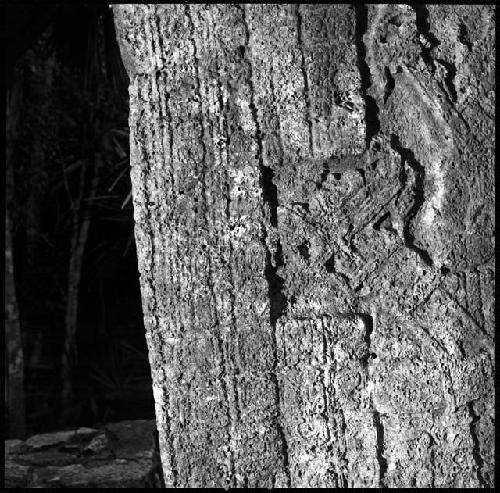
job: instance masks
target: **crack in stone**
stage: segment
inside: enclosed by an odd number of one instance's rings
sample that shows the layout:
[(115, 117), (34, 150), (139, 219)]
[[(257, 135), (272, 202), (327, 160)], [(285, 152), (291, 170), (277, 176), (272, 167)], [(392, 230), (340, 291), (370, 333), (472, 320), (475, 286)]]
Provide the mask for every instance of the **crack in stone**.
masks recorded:
[[(271, 374), (276, 393), (275, 402), (278, 414), (276, 422), (277, 431), (280, 438), (283, 463), (287, 478), (287, 487), (291, 486), (288, 445), (281, 420), (282, 413), (279, 383), (277, 377), (277, 351), (276, 324), (279, 317), (283, 314), (286, 304), (286, 300), (283, 294), (283, 285), (284, 281), (277, 273), (278, 266), (283, 265), (281, 244), (278, 239), (276, 247), (276, 267), (272, 262), (272, 255), (266, 241), (268, 234), (263, 223), (261, 240), (265, 250), (266, 259), (264, 272), (268, 287), (270, 307), (270, 315), (269, 319), (272, 331), (273, 341), (273, 369)], [(255, 91), (253, 83), (253, 73), (251, 61), (248, 57), (250, 96), (249, 106), (255, 125), (255, 139), (257, 144), (260, 175), (260, 183), (263, 201), (268, 205), (270, 213), (270, 221), (272, 226), (277, 227), (277, 209), (278, 203), (276, 186), (272, 180), (274, 173), (269, 166), (264, 165), (263, 154), (262, 135), (254, 99)], [(248, 53), (250, 32), (246, 16), (245, 5), (239, 5), (245, 30), (245, 42), (246, 50)]]
[(436, 59), (436, 61), (445, 67), (446, 71), (446, 75), (444, 80), (451, 103), (455, 103), (457, 100), (457, 93), (454, 81), (457, 71), (455, 65), (442, 59)]
[(354, 4), (355, 15), (356, 19), (355, 28), (355, 43), (357, 50), (358, 67), (361, 79), (361, 94), (365, 101), (366, 146), (366, 148), (370, 148), (370, 143), (373, 138), (380, 131), (379, 110), (377, 103), (373, 97), (368, 94), (369, 89), (371, 85), (371, 72), (368, 64), (366, 60), (366, 47), (363, 38), (367, 30), (368, 7), (363, 4)]
[(354, 313), (354, 315), (359, 317), (362, 321), (365, 327), (365, 333), (364, 338), (367, 349), (366, 355), (361, 359), (362, 364), (366, 371), (368, 370), (368, 362), (371, 356), (371, 336), (373, 332), (373, 318), (371, 315), (364, 313)]
[(384, 456), (384, 427), (380, 417), (380, 414), (374, 407), (373, 412), (373, 422), (376, 432), (376, 452), (377, 460), (379, 464), (379, 487), (385, 487), (385, 475), (388, 468), (388, 464), (386, 459)]
[(480, 452), (480, 445), (476, 429), (476, 424), (480, 418), (476, 413), (473, 404), (470, 400), (467, 404), (468, 411), (472, 419), (470, 423), (470, 432), (473, 443), (473, 449), (472, 454), (474, 459), (477, 466), (477, 474), (479, 482), (482, 488), (488, 486), (483, 476), (482, 471), (484, 464), (484, 462)]
[(435, 71), (435, 66), (434, 61), (431, 55), (431, 51), (437, 46), (441, 44), (439, 40), (434, 36), (430, 30), (430, 25), (428, 20), (429, 14), (428, 8), (422, 4), (410, 4), (416, 15), (416, 24), (417, 30), (429, 45), (427, 46), (421, 44), (422, 50), (422, 58), (433, 74)]
[(395, 81), (391, 73), (390, 69), (386, 66), (384, 69), (384, 73), (386, 78), (386, 83), (384, 91), (384, 96), (383, 100), (384, 104), (385, 105), (387, 101), (395, 87)]
[[(373, 425), (375, 429), (376, 437), (376, 456), (379, 466), (379, 487), (385, 487), (384, 479), (388, 468), (388, 464), (385, 455), (384, 432), (385, 434), (384, 426), (381, 420), (381, 414), (376, 408), (373, 396), (373, 389), (370, 392), (370, 402), (372, 413)], [(364, 338), (366, 346), (366, 355), (361, 359), (361, 363), (366, 373), (368, 381), (370, 379), (369, 360), (377, 357), (378, 356), (371, 351), (371, 339), (374, 327), (374, 320), (372, 315), (365, 313), (353, 313), (353, 315), (359, 317), (362, 321), (365, 327), (365, 331)]]
[(467, 30), (465, 25), (461, 22), (459, 25), (459, 30), (458, 41), (459, 41), (465, 46), (466, 46), (469, 51), (473, 51), (473, 45), (467, 38)]
[(431, 473), (430, 483), (430, 487), (433, 488), (435, 487), (435, 453), (436, 443), (434, 438), (429, 433), (430, 461), (430, 465), (431, 465), (430, 469)]
[(415, 195), (414, 204), (406, 216), (403, 231), (403, 238), (406, 247), (416, 252), (424, 263), (430, 267), (433, 267), (433, 261), (429, 253), (415, 244), (415, 238), (413, 234), (410, 230), (410, 223), (415, 217), (425, 202), (424, 193), (425, 169), (422, 164), (418, 162), (414, 154), (410, 149), (402, 147), (401, 143), (395, 134), (391, 134), (390, 144), (393, 150), (397, 152), (402, 157), (402, 171), (401, 178), (403, 182), (402, 189), (405, 187), (407, 177), (404, 171), (404, 164), (407, 163), (414, 171), (416, 176), (415, 181), (415, 186), (416, 190)]
[(304, 96), (306, 104), (308, 117), (307, 119), (309, 134), (309, 147), (311, 156), (314, 156), (313, 133), (313, 127), (312, 129), (313, 122), (311, 112), (311, 105), (309, 83), (305, 64), (304, 47), (302, 24), (302, 16), (300, 10), (300, 4), (297, 4), (296, 8), (297, 28), (297, 36), (298, 44), (301, 55), (301, 70), (304, 83)]

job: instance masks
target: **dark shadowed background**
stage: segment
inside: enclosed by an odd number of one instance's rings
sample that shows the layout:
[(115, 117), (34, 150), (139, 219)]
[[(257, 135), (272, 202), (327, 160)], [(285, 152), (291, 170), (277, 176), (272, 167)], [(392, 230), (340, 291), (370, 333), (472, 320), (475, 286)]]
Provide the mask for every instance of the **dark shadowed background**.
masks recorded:
[[(14, 437), (73, 426), (92, 426), (102, 422), (155, 417), (142, 316), (130, 194), (128, 150), (128, 81), (116, 43), (111, 11), (107, 5), (73, 4), (27, 5), (5, 5), (4, 45), (6, 49), (6, 109), (7, 113), (6, 208), (10, 238), (6, 235), (6, 378), (7, 436)], [(16, 374), (23, 381), (24, 385), (14, 383)]]

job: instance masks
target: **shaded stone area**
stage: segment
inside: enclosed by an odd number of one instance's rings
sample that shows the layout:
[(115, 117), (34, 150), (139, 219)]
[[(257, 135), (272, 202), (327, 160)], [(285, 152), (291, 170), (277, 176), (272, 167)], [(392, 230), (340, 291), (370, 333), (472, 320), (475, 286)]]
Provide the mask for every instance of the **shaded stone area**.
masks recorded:
[(154, 420), (137, 420), (108, 424), (99, 429), (85, 428), (34, 435), (25, 441), (17, 440), (5, 440), (5, 488), (60, 488), (64, 487), (97, 488), (159, 488), (162, 481), (156, 459), (154, 435), (156, 428)]

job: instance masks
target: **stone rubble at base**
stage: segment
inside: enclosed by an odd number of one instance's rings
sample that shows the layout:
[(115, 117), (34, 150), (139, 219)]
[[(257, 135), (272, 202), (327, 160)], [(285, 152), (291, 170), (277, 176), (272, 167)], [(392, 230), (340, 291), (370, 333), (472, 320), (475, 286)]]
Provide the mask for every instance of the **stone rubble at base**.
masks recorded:
[(25, 440), (5, 440), (5, 488), (36, 488), (43, 487), (50, 488), (73, 487), (104, 488), (160, 488), (158, 473), (154, 465), (152, 432), (156, 427), (154, 420), (137, 420), (106, 424), (101, 429), (82, 428), (35, 435)]

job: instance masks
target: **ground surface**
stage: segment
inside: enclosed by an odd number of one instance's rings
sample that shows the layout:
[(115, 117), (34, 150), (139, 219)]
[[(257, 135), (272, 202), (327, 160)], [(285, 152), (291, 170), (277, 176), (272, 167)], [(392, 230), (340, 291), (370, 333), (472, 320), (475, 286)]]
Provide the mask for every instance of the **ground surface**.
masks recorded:
[(154, 460), (153, 433), (156, 428), (154, 421), (146, 420), (111, 423), (100, 429), (85, 428), (35, 435), (25, 441), (17, 440), (9, 440), (5, 442), (5, 487), (10, 488), (83, 488), (137, 488), (159, 487), (160, 481)]

